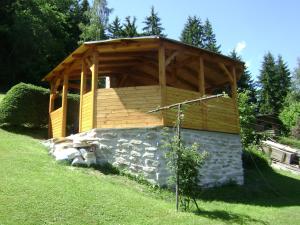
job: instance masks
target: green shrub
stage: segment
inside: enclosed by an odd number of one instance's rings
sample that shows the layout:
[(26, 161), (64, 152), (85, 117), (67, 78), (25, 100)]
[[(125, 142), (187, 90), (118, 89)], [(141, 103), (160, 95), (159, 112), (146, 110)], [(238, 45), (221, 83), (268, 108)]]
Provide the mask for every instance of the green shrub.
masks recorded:
[(286, 127), (289, 131), (290, 130), (295, 126), (297, 121), (300, 117), (300, 102), (294, 102), (290, 104), (285, 106), (283, 110), (280, 114), (279, 117), (282, 122)]
[[(49, 92), (49, 90), (41, 87), (35, 86), (31, 84), (19, 83), (11, 88), (0, 103), (0, 124), (7, 124), (20, 126), (41, 127), (46, 126), (48, 123)], [(68, 116), (68, 121), (67, 121), (69, 128), (75, 120), (73, 119), (78, 118), (79, 100), (79, 95), (69, 94), (68, 97)], [(61, 99), (57, 100), (60, 101)]]

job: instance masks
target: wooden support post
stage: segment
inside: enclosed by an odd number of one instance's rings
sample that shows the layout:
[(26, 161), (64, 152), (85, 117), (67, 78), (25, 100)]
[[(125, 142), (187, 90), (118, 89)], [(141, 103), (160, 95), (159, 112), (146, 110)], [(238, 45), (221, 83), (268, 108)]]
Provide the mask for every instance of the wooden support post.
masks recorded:
[(86, 92), (86, 82), (87, 68), (85, 63), (83, 59), (82, 61), (82, 67), (81, 76), (80, 93), (80, 100), (79, 117), (79, 132), (82, 132), (82, 124), (83, 118), (82, 119), (83, 102), (83, 96)]
[(98, 66), (99, 68), (98, 61), (98, 54), (95, 52), (92, 57), (92, 68), (91, 66), (92, 74), (91, 88), (92, 94), (92, 128), (96, 128), (96, 121), (97, 117), (96, 113), (97, 107), (97, 98), (98, 80)]
[(240, 130), (240, 126), (239, 115), (237, 99), (237, 84), (236, 71), (235, 67), (232, 67), (232, 71), (233, 83), (231, 85), (231, 91), (232, 99), (234, 103), (235, 107), (235, 111), (237, 120), (237, 131), (239, 134)]
[(64, 137), (66, 136), (66, 131), (67, 115), (67, 101), (68, 85), (68, 75), (65, 73), (63, 77), (63, 84), (62, 101), (62, 121), (61, 132), (61, 136)]
[[(165, 106), (166, 104), (166, 83), (166, 69), (165, 64), (166, 66), (165, 59), (165, 48), (163, 44), (161, 44), (158, 51), (158, 60), (159, 82), (161, 98), (161, 106)], [(165, 124), (165, 112), (161, 112), (162, 114), (162, 122), (164, 126)]]
[[(203, 97), (205, 94), (205, 79), (204, 66), (204, 62), (202, 57), (200, 57), (199, 62), (198, 83), (199, 81), (198, 88), (200, 93), (200, 97)], [(200, 102), (201, 107), (202, 121), (202, 127), (205, 131), (207, 128), (207, 119), (208, 121), (207, 107), (205, 102)]]
[(55, 85), (53, 81), (51, 81), (50, 84), (50, 95), (48, 115), (49, 116), (48, 123), (48, 137), (51, 138), (52, 138), (53, 134), (52, 133), (52, 126), (51, 117), (51, 113), (54, 109), (55, 92)]

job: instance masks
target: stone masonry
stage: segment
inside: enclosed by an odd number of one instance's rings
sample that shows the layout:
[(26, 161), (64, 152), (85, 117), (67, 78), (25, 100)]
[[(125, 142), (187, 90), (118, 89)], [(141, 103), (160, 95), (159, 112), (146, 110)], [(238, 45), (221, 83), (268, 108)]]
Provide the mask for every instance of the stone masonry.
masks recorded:
[[(112, 129), (94, 129), (88, 132), (74, 135), (80, 138), (97, 138), (96, 145), (96, 159), (98, 164), (107, 162), (121, 169), (125, 169), (129, 172), (136, 175), (141, 173), (150, 183), (158, 184), (162, 186), (167, 184), (167, 181), (170, 174), (166, 164), (165, 151), (161, 146), (162, 134), (163, 130), (162, 127), (150, 127), (152, 128)], [(195, 142), (200, 144), (200, 151), (204, 150), (208, 152), (208, 157), (204, 165), (201, 170), (201, 181), (200, 185), (206, 187), (218, 186), (230, 182), (234, 182), (238, 184), (243, 184), (243, 171), (241, 155), (242, 151), (240, 136), (236, 134), (231, 134), (216, 132), (210, 132), (186, 129), (182, 129), (182, 137), (184, 142), (189, 145)], [(173, 132), (170, 128), (169, 133)]]

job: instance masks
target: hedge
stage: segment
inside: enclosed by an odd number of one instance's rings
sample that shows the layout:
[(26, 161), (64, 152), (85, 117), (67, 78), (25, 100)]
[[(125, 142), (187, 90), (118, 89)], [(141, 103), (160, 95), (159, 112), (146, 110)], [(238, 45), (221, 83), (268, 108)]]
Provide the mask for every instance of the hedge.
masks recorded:
[[(20, 126), (24, 125), (32, 127), (45, 127), (48, 123), (49, 94), (50, 94), (49, 90), (41, 87), (36, 86), (31, 84), (19, 83), (11, 88), (0, 103), (0, 124), (7, 124)], [(68, 127), (73, 126), (75, 120), (77, 123), (79, 104), (79, 96), (74, 94), (68, 94), (68, 113), (67, 117), (68, 119), (67, 123)]]

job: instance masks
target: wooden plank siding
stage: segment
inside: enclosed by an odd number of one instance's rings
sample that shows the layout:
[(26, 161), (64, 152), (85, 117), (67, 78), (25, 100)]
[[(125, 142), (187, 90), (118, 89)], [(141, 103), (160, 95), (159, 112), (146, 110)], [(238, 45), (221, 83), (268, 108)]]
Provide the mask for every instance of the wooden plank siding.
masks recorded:
[(145, 86), (133, 87), (119, 88), (97, 89), (97, 128), (125, 128), (157, 126), (162, 125), (162, 119), (161, 114), (149, 114), (146, 112), (161, 105), (161, 101), (160, 92), (160, 88), (157, 84), (157, 86)]
[[(239, 130), (237, 122), (237, 115), (235, 109), (235, 101), (230, 98), (220, 98), (216, 99), (210, 100), (202, 104), (206, 107), (203, 109), (201, 104), (197, 104), (189, 105), (184, 107), (184, 119), (181, 127), (193, 129), (213, 131), (217, 131), (229, 133), (239, 133)], [(167, 105), (193, 99), (200, 97), (200, 93), (171, 87), (167, 87)], [(174, 122), (177, 114), (176, 111), (172, 111), (168, 110), (165, 121), (165, 126), (174, 126)]]
[(81, 115), (82, 113), (81, 126), (81, 132), (87, 131), (93, 128), (93, 92), (91, 91), (82, 96), (82, 108)]
[(62, 121), (63, 117), (62, 112), (62, 108), (60, 108), (56, 110), (51, 112), (50, 114), (50, 118), (51, 124), (52, 134), (53, 138), (63, 137), (62, 128)]

